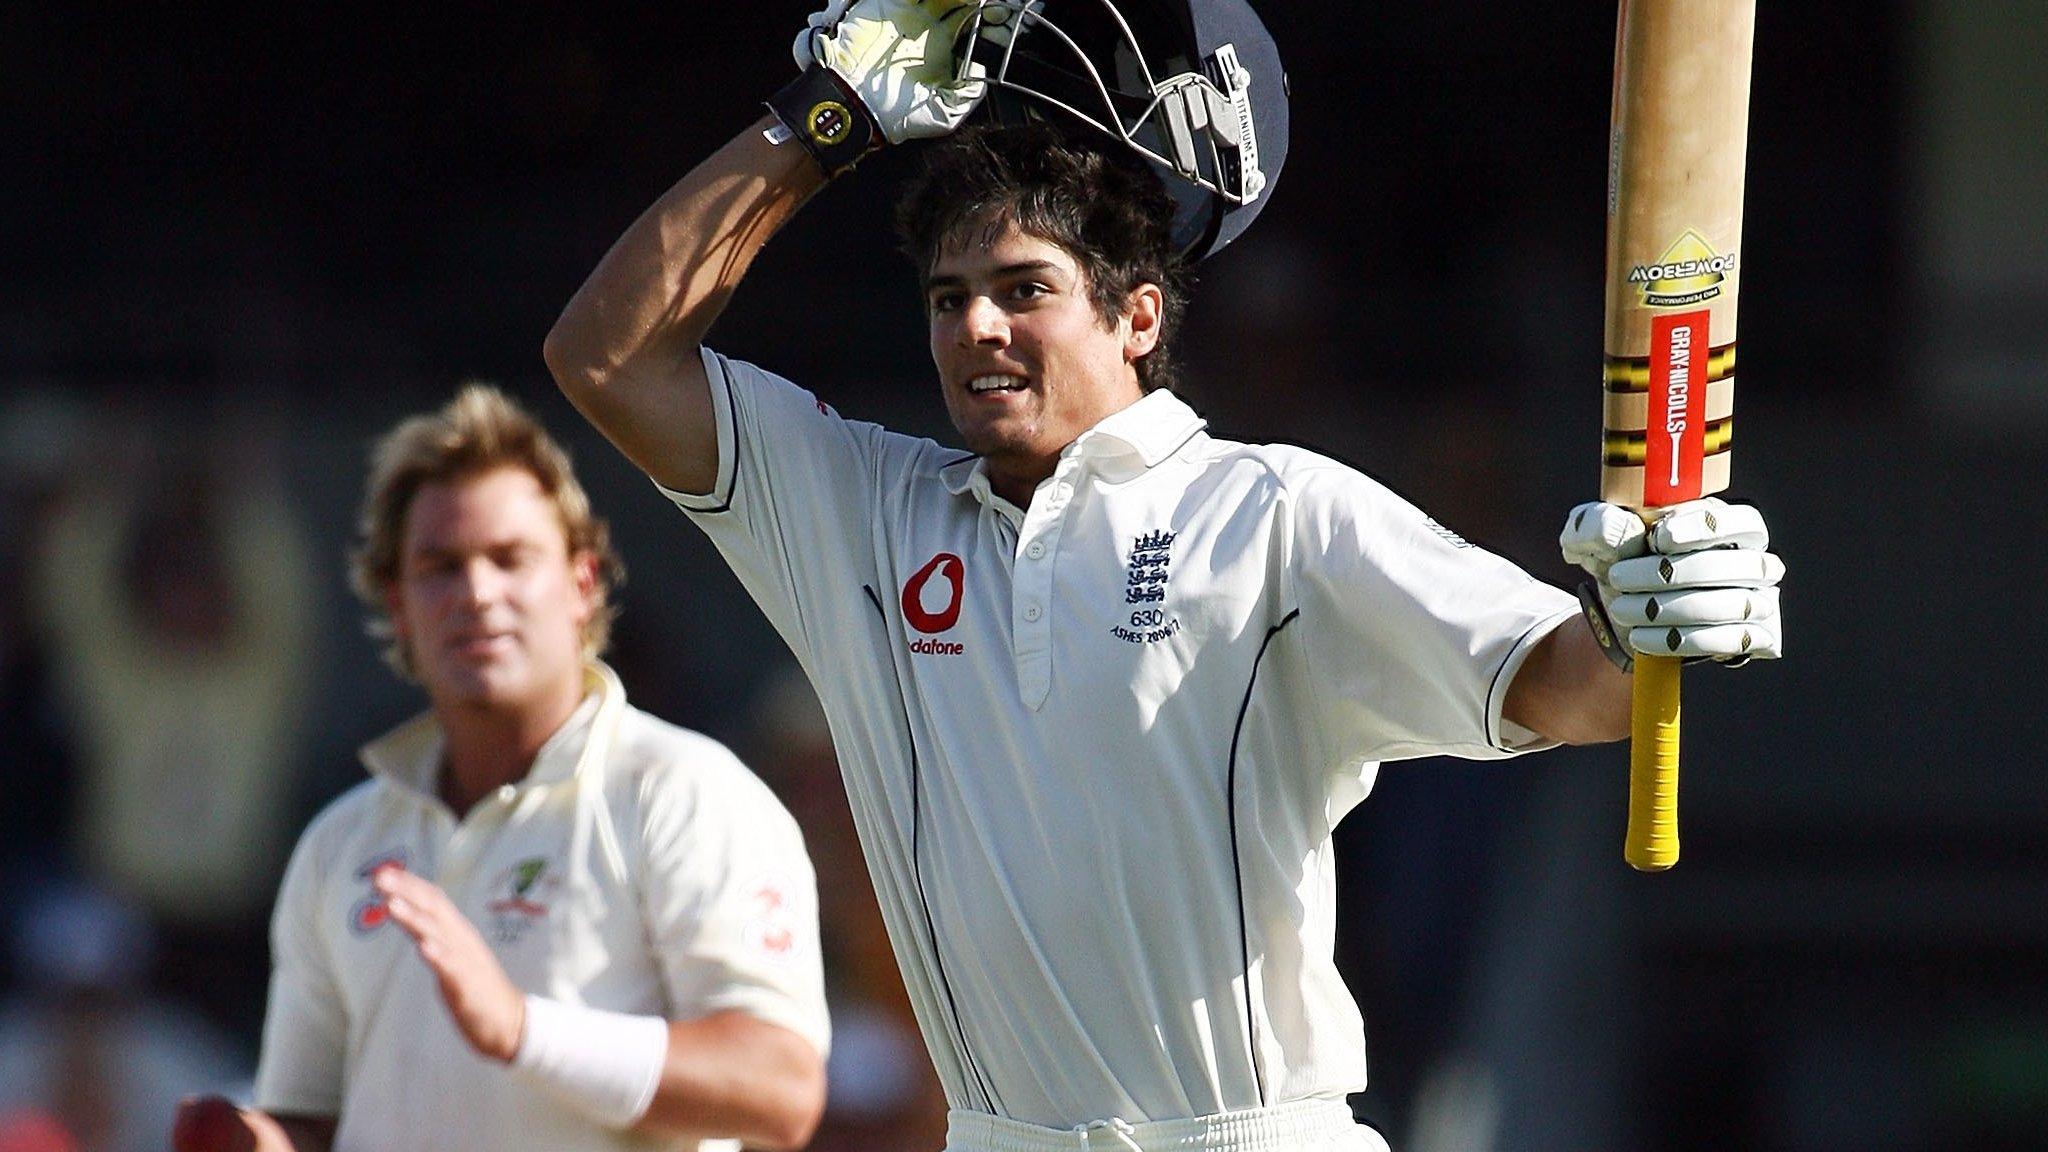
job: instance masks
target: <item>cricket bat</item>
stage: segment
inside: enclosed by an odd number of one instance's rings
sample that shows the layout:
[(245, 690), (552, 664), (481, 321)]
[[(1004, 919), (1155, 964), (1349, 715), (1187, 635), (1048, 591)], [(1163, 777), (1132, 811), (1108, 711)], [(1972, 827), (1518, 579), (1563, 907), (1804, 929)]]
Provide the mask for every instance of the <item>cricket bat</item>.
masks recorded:
[[(1663, 507), (1724, 490), (1729, 483), (1744, 173), (1755, 0), (1622, 0), (1618, 19), (1611, 121), (1606, 244), (1603, 500), (1631, 507), (1652, 524)], [(1639, 871), (1667, 870), (1679, 857), (1677, 807), (1680, 704), (1679, 660), (1638, 654), (1633, 671), (1630, 794), (1625, 857)]]

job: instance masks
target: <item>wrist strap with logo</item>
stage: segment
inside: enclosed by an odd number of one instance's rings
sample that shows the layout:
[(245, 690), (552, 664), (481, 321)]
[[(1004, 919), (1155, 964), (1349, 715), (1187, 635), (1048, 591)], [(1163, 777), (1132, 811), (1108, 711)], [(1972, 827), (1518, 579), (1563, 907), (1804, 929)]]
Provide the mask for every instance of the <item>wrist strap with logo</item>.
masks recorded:
[(881, 142), (881, 137), (864, 105), (846, 89), (837, 76), (822, 65), (814, 64), (767, 100), (767, 106), (794, 139), (812, 155), (828, 180), (849, 169)]

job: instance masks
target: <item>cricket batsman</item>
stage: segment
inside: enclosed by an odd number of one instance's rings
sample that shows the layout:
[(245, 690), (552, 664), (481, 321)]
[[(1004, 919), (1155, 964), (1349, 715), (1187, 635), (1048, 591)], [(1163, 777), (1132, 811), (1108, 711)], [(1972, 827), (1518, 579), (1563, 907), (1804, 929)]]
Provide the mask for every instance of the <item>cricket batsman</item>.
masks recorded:
[[(950, 1104), (948, 1152), (1084, 1149), (1365, 1150), (1386, 1147), (1345, 1105), (1367, 1079), (1363, 1023), (1335, 965), (1332, 826), (1369, 793), (1381, 762), (1437, 754), (1487, 759), (1625, 734), (1630, 688), (1574, 598), (1463, 540), (1355, 469), (1304, 449), (1221, 439), (1175, 393), (1171, 341), (1183, 314), (1189, 266), (1239, 236), (1275, 193), (1287, 147), (1287, 87), (1273, 39), (1241, 0), (834, 0), (797, 34), (797, 77), (767, 99), (767, 113), (690, 171), (625, 231), (569, 304), (545, 343), (546, 360), (566, 395), (715, 545), (802, 664), (822, 698), (893, 945)], [(938, 396), (958, 437), (947, 446), (840, 416), (824, 397), (703, 343), (763, 245), (812, 197), (874, 149), (923, 141), (923, 167), (901, 193), (895, 226), (921, 293)], [(1654, 533), (1618, 506), (1575, 511), (1566, 543), (1603, 589), (1594, 610), (1629, 619), (1621, 562), (1655, 554), (1651, 567), (1732, 546), (1752, 561), (1722, 581), (1751, 601), (1749, 656), (1777, 654), (1775, 571), (1760, 535), (1716, 532), (1710, 504), (1673, 511)], [(1685, 624), (1687, 643), (1720, 644), (1725, 616)]]

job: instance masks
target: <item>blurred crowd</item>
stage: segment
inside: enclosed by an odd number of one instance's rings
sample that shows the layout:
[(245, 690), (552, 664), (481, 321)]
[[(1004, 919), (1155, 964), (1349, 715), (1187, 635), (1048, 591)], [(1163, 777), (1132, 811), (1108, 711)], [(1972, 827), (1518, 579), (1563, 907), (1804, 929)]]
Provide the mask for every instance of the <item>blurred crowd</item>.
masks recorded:
[(6, 709), (0, 749), (7, 794), (0, 887), (10, 894), (4, 908), (8, 1006), (0, 1033), (0, 1104), (14, 1109), (0, 1127), (0, 1147), (160, 1148), (167, 1111), (182, 1093), (246, 1081), (267, 969), (265, 923), (283, 855), (295, 834), (298, 742), (315, 663), (305, 658), (314, 620), (307, 534), (288, 504), (271, 434), (228, 426), (191, 438), (164, 434), (163, 415), (138, 402), (91, 408), (56, 390), (24, 390), (0, 409), (0, 540), (0, 691)]

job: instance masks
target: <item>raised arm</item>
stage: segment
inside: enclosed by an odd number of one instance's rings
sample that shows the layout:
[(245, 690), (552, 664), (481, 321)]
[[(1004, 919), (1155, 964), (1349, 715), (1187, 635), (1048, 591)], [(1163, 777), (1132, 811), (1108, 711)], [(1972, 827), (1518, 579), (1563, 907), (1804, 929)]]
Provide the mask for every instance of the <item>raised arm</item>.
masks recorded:
[(873, 146), (951, 133), (985, 94), (981, 80), (955, 76), (952, 45), (974, 6), (962, 0), (833, 0), (810, 19), (793, 50), (801, 76), (769, 100), (772, 112), (686, 175), (623, 234), (568, 305), (546, 340), (543, 355), (558, 384), (581, 412), (639, 467), (668, 488), (689, 493), (709, 492), (717, 476), (715, 416), (698, 349), (762, 246), (830, 176), (848, 168)]
[(763, 245), (825, 181), (812, 155), (794, 144), (774, 145), (764, 135), (777, 121), (766, 116), (694, 169), (640, 216), (618, 240), (569, 303), (545, 341), (544, 357), (557, 383), (579, 410), (636, 465), (666, 487), (688, 493), (708, 492), (716, 479), (717, 445), (711, 397), (699, 355), (701, 343)]

